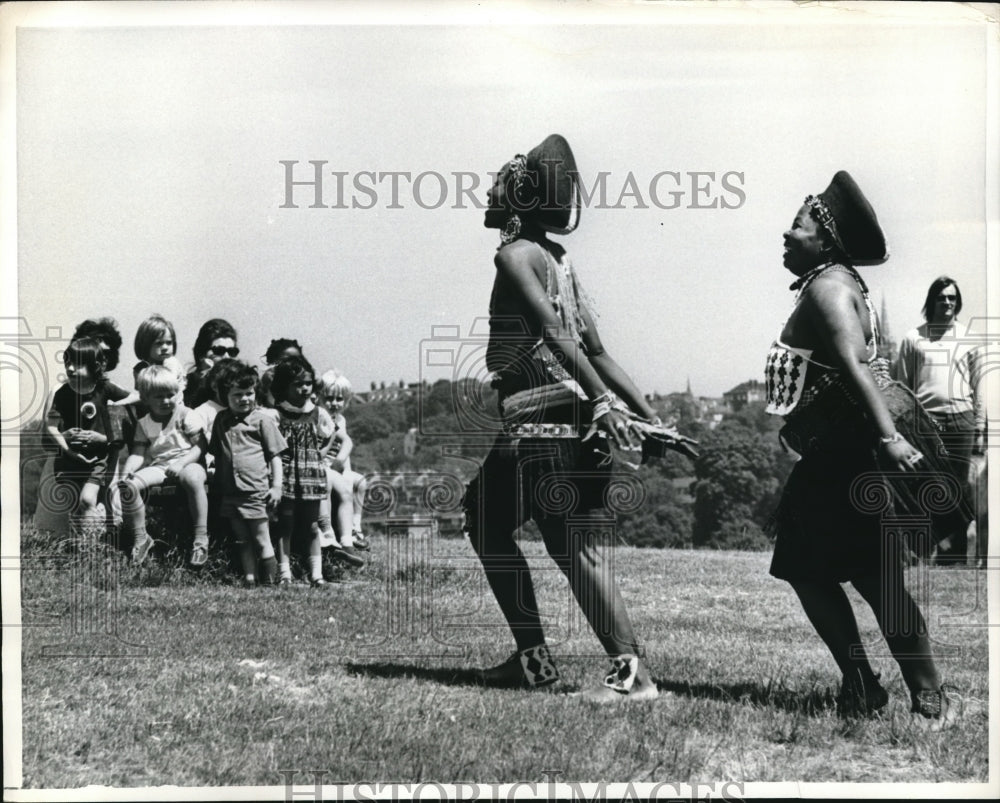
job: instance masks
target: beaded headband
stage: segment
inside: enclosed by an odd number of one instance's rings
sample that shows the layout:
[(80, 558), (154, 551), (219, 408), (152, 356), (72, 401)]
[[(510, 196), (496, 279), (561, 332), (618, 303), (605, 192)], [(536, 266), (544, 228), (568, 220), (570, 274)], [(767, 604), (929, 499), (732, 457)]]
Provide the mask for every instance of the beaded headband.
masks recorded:
[(815, 218), (829, 235), (844, 254), (848, 256), (848, 252), (840, 237), (835, 220), (831, 212), (828, 207), (820, 197), (810, 195), (805, 198), (805, 203), (810, 209)]
[(508, 180), (513, 180), (513, 191), (516, 196), (522, 189), (526, 174), (527, 168), (527, 157), (523, 154), (516, 154), (508, 163), (509, 175)]
[[(516, 154), (506, 165), (508, 173), (507, 178), (508, 186), (511, 190), (514, 198), (520, 198), (527, 170), (527, 157), (522, 154)], [(520, 234), (521, 226), (521, 220), (517, 214), (513, 213), (508, 219), (500, 234), (501, 244), (498, 248), (516, 240)]]

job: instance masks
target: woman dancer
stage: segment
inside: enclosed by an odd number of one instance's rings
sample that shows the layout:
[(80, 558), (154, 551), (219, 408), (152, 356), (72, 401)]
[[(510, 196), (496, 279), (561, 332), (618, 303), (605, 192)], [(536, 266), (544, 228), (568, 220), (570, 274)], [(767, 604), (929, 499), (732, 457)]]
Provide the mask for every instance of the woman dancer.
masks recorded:
[[(640, 646), (595, 531), (608, 521), (604, 498), (611, 472), (611, 445), (634, 449), (659, 421), (639, 390), (603, 347), (565, 250), (546, 237), (546, 232), (566, 234), (576, 227), (580, 207), (574, 158), (565, 139), (554, 134), (527, 155), (516, 155), (501, 171), (488, 197), (485, 226), (501, 230), (501, 244), (495, 257), (496, 275), (490, 306), (490, 336), (486, 364), (495, 374), (504, 429), (465, 495), (466, 528), (516, 642), (517, 652), (504, 663), (481, 673), (484, 684), (544, 687), (559, 678), (545, 641), (528, 566), (512, 534), (530, 517), (539, 525), (547, 551), (568, 578), (575, 597), (614, 666), (602, 686), (585, 691), (585, 697), (596, 702), (654, 699), (659, 693), (640, 657)], [(556, 484), (571, 486), (577, 503), (572, 518), (545, 493)], [(688, 440), (671, 431), (659, 431), (676, 448), (687, 449)]]
[[(906, 501), (907, 473), (931, 469), (939, 460), (940, 442), (919, 434), (934, 429), (910, 394), (895, 404), (902, 386), (888, 381), (888, 366), (876, 356), (877, 322), (866, 285), (853, 265), (883, 263), (889, 253), (874, 211), (848, 172), (840, 171), (823, 194), (807, 198), (784, 237), (784, 267), (800, 278), (791, 287), (799, 292), (794, 309), (768, 356), (766, 374), (769, 413), (786, 416), (782, 436), (802, 457), (792, 471), (771, 525), (777, 538), (770, 573), (791, 583), (813, 627), (828, 646), (844, 677), (837, 705), (841, 716), (870, 715), (887, 705), (888, 697), (866, 655), (850, 603), (840, 583), (850, 581), (872, 609), (910, 692), (916, 722), (936, 731), (950, 723), (958, 712), (946, 695), (932, 655), (925, 620), (905, 586), (900, 546), (891, 535), (883, 535), (880, 516), (866, 511), (859, 484), (872, 472), (885, 471), (899, 505)], [(921, 436), (921, 451), (910, 444)]]

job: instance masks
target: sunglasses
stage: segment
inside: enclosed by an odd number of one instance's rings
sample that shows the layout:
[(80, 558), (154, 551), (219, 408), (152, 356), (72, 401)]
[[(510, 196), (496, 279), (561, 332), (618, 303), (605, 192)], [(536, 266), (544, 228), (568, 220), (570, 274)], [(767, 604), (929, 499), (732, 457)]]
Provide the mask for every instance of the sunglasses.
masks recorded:
[(209, 353), (216, 357), (228, 356), (234, 358), (238, 356), (240, 352), (239, 347), (233, 347), (213, 346), (208, 349)]

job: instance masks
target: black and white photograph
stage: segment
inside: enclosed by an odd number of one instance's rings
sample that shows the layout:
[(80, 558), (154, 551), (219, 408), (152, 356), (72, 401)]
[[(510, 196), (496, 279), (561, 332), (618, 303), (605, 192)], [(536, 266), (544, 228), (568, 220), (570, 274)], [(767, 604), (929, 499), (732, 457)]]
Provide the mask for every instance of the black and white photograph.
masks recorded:
[(17, 2), (0, 5), (2, 490), (4, 800), (386, 799), (674, 800), (843, 797), (998, 798), (999, 562), (988, 514), (1000, 491), (987, 466), (1000, 444), (1000, 22), (992, 4), (888, 2), (211, 2)]

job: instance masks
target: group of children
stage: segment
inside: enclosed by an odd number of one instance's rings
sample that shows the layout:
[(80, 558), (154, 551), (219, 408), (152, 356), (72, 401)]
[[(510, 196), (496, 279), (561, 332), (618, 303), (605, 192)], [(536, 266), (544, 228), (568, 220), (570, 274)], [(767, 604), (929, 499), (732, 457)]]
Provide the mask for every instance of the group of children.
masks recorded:
[[(210, 508), (229, 524), (239, 544), (244, 584), (291, 585), (292, 536), (298, 529), (307, 545), (309, 582), (324, 588), (323, 553), (354, 567), (364, 565), (368, 543), (360, 528), (366, 481), (350, 467), (351, 443), (343, 413), (352, 393), (349, 380), (332, 370), (318, 377), (296, 340), (273, 340), (264, 358), (269, 366), (262, 377), (253, 366), (236, 359), (235, 330), (219, 318), (207, 323), (198, 339), (212, 323), (224, 324), (207, 348), (193, 371), (186, 375), (177, 355), (174, 326), (158, 315), (141, 323), (135, 337), (135, 390), (129, 393), (106, 377), (118, 363), (121, 338), (113, 319), (88, 320), (79, 326), (63, 356), (67, 380), (50, 395), (45, 412), (45, 430), (57, 452), (53, 467), (55, 483), (75, 495), (71, 521), (80, 524), (94, 517), (102, 493), (119, 491), (124, 524), (133, 537), (131, 555), (136, 564), (145, 560), (154, 542), (146, 530), (146, 501), (149, 489), (173, 482), (185, 495), (193, 524), (190, 565), (203, 566), (208, 558)], [(126, 453), (121, 467), (117, 456)]]

